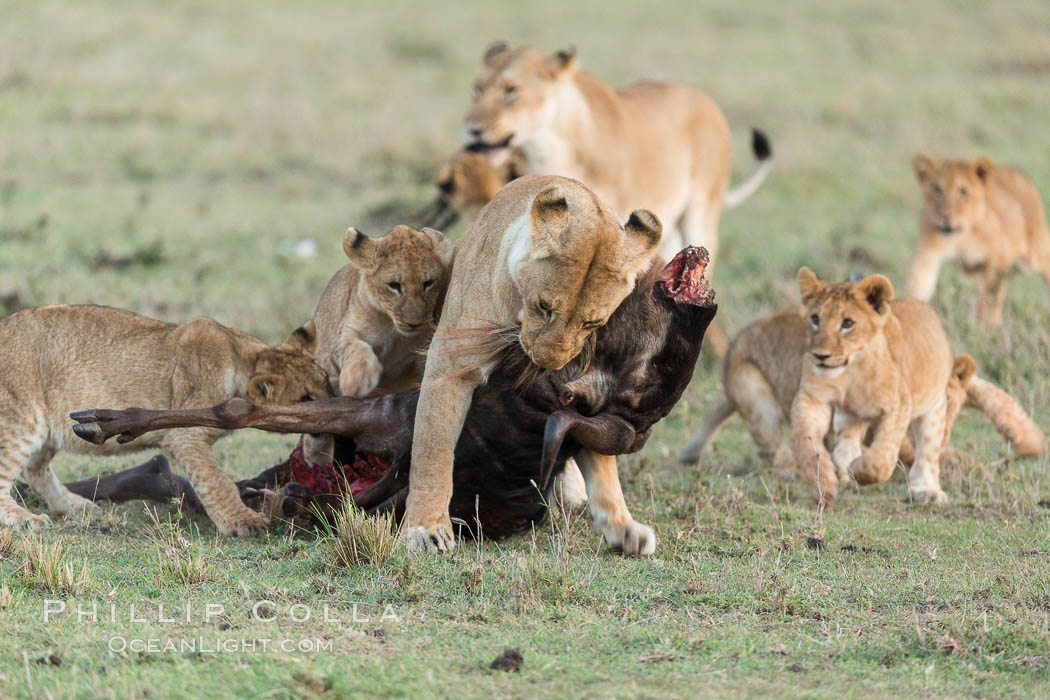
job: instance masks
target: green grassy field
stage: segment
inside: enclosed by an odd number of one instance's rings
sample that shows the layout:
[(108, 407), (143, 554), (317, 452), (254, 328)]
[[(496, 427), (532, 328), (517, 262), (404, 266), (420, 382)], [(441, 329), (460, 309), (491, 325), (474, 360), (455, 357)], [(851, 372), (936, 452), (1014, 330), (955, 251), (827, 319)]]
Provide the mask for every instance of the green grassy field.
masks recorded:
[[(704, 88), (723, 106), (733, 128), (737, 178), (749, 171), (748, 130), (754, 124), (769, 132), (777, 153), (776, 173), (749, 202), (723, 216), (716, 287), (725, 330), (796, 303), (795, 270), (804, 263), (829, 278), (881, 271), (901, 286), (917, 228), (919, 194), (909, 164), (916, 150), (963, 158), (983, 153), (1022, 168), (1049, 195), (1050, 7), (1044, 0), (975, 4), (959, 0), (904, 4), (873, 2), (724, 3), (680, 0), (659, 3), (471, 2), (448, 8), (414, 3), (0, 2), (0, 304), (8, 311), (23, 305), (77, 302), (112, 304), (175, 322), (204, 314), (274, 342), (308, 317), (328, 277), (343, 264), (340, 240), (348, 224), (378, 235), (430, 201), (432, 174), (457, 144), (480, 54), (497, 37), (549, 49), (575, 44), (582, 64), (615, 86), (648, 76)], [(1014, 460), (987, 421), (965, 412), (953, 440), (983, 465), (958, 466), (944, 476), (951, 503), (938, 510), (909, 506), (902, 478), (844, 496), (820, 517), (799, 486), (766, 470), (738, 420), (721, 432), (701, 471), (677, 465), (675, 454), (721, 395), (717, 363), (707, 357), (688, 392), (641, 453), (622, 459), (623, 488), (636, 519), (654, 526), (661, 541), (653, 559), (628, 561), (605, 551), (583, 516), (573, 515), (506, 542), (464, 543), (453, 557), (427, 558), (398, 552), (381, 566), (333, 568), (328, 543), (283, 527), (252, 541), (219, 540), (209, 522), (186, 516), (174, 527), (150, 523), (140, 504), (109, 508), (103, 521), (87, 528), (61, 523), (35, 540), (0, 534), (0, 697), (145, 697), (381, 695), (694, 697), (731, 695), (1044, 697), (1050, 682), (1050, 483), (1047, 459)], [(1041, 279), (1023, 273), (1012, 276), (1004, 329), (981, 328), (972, 317), (973, 281), (947, 269), (936, 300), (956, 349), (976, 355), (981, 374), (1002, 384), (1050, 430), (1050, 301)], [(230, 473), (250, 475), (287, 455), (293, 439), (245, 432), (218, 444)], [(54, 591), (42, 573), (25, 576), (27, 550), (62, 545)], [(87, 461), (63, 457), (55, 462), (63, 478), (136, 464), (136, 458)], [(193, 652), (152, 653), (132, 648), (148, 639), (203, 640)], [(520, 648), (525, 664), (509, 674), (487, 667), (506, 648)], [(304, 238), (316, 242), (318, 255), (300, 260), (293, 251)], [(212, 651), (256, 639), (255, 650)]]

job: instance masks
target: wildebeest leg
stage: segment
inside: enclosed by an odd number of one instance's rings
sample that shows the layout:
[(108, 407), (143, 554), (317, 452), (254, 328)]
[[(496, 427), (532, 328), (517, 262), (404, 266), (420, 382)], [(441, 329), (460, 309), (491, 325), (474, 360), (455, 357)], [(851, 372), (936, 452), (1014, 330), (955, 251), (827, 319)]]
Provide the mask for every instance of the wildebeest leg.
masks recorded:
[(386, 456), (406, 452), (410, 447), (417, 391), (407, 391), (369, 399), (342, 397), (306, 402), (287, 406), (257, 405), (240, 398), (232, 399), (208, 408), (195, 409), (153, 410), (134, 408), (122, 410), (95, 409), (73, 413), (70, 417), (79, 423), (72, 428), (79, 437), (95, 444), (101, 444), (116, 435), (118, 442), (126, 443), (145, 433), (160, 430), (190, 427), (207, 427), (229, 430), (252, 428), (281, 433), (329, 433), (353, 438), (363, 450)]

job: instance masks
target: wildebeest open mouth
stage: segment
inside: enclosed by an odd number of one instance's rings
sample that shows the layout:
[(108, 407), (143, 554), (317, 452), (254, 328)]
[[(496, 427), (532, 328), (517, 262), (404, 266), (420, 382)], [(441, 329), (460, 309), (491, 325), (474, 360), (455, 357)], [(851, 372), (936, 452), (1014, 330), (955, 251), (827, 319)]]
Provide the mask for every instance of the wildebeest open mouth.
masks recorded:
[(483, 153), (491, 151), (503, 149), (509, 147), (514, 134), (510, 133), (503, 139), (494, 143), (488, 143), (480, 139), (465, 145), (464, 149), (469, 152)]
[(708, 306), (714, 303), (715, 293), (709, 286), (705, 276), (706, 268), (710, 260), (708, 251), (704, 247), (688, 246), (677, 254), (665, 267), (658, 284), (663, 292), (677, 303), (687, 303), (699, 306)]

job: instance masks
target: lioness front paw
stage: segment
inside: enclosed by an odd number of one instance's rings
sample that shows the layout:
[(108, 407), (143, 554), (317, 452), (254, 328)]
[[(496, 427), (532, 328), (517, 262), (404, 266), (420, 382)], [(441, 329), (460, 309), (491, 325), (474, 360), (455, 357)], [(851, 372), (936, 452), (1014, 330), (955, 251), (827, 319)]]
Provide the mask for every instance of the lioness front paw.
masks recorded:
[(913, 487), (908, 489), (908, 499), (913, 503), (937, 505), (947, 503), (949, 499), (946, 493), (939, 488), (915, 488)]
[(0, 516), (0, 525), (18, 530), (37, 530), (46, 528), (51, 526), (52, 522), (46, 514), (35, 514), (19, 507), (16, 511), (13, 509)]
[(654, 553), (656, 545), (656, 534), (649, 526), (631, 520), (619, 525), (608, 524), (602, 528), (602, 533), (605, 540), (610, 547), (621, 552), (627, 556), (647, 556)]
[(354, 352), (346, 358), (340, 372), (339, 382), (341, 395), (349, 397), (366, 397), (375, 391), (382, 377), (383, 367), (378, 358), (371, 349), (367, 348)]
[(242, 512), (226, 519), (221, 523), (216, 520), (216, 526), (222, 535), (240, 538), (249, 537), (263, 534), (268, 530), (269, 522), (267, 518), (260, 513), (244, 508)]
[(401, 536), (402, 541), (408, 551), (415, 551), (431, 553), (445, 553), (450, 552), (455, 548), (456, 544), (451, 528), (451, 522), (447, 523), (439, 523), (427, 526), (411, 526), (404, 529)]

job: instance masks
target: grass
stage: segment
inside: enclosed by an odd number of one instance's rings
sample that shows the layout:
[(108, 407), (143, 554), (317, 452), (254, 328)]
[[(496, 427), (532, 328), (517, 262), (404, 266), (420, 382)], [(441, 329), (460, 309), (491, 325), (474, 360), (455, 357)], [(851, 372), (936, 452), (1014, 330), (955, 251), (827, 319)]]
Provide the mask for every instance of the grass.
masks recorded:
[[(761, 126), (773, 139), (778, 169), (756, 196), (722, 218), (717, 288), (721, 323), (730, 334), (761, 314), (793, 307), (795, 270), (804, 263), (828, 278), (879, 271), (901, 285), (916, 233), (919, 194), (909, 168), (915, 151), (958, 157), (984, 153), (1024, 169), (1050, 197), (1050, 143), (1047, 139), (1050, 7), (1041, 0), (977, 5), (949, 0), (899, 6), (876, 2), (727, 3), (677, 0), (657, 4), (563, 3), (313, 3), (308, 7), (267, 3), (0, 2), (0, 304), (4, 308), (63, 302), (109, 303), (177, 322), (202, 314), (276, 342), (309, 316), (328, 278), (342, 263), (340, 240), (348, 224), (381, 233), (431, 199), (430, 177), (457, 144), (482, 50), (497, 37), (552, 49), (574, 43), (582, 64), (616, 86), (644, 76), (674, 80), (706, 89), (723, 107), (733, 128), (736, 179), (749, 170), (748, 127)], [(635, 517), (655, 527), (660, 543), (652, 560), (628, 560), (607, 552), (579, 514), (568, 514), (509, 542), (464, 542), (454, 556), (430, 559), (395, 551), (381, 564), (334, 569), (328, 541), (282, 527), (249, 542), (220, 539), (207, 521), (161, 508), (154, 523), (137, 504), (114, 508), (89, 527), (64, 522), (30, 541), (89, 574), (74, 593), (22, 578), (27, 549), (20, 533), (0, 553), (0, 696), (57, 697), (401, 695), (683, 697), (736, 695), (1041, 697), (1050, 679), (1050, 479), (1047, 459), (1014, 460), (986, 420), (964, 411), (953, 441), (980, 463), (963, 463), (943, 479), (952, 502), (937, 510), (907, 505), (903, 479), (843, 495), (832, 510), (820, 516), (800, 488), (765, 469), (737, 419), (717, 437), (702, 471), (680, 467), (673, 457), (720, 398), (718, 363), (705, 357), (690, 390), (640, 453), (622, 459), (623, 488)], [(975, 354), (981, 374), (1013, 392), (1046, 431), (1050, 389), (1050, 295), (1032, 274), (1012, 276), (1003, 330), (980, 327), (973, 318), (974, 282), (949, 268), (934, 300), (957, 350)], [(294, 438), (244, 432), (218, 443), (219, 460), (235, 475), (253, 474), (289, 454)], [(130, 465), (135, 458), (87, 460), (62, 455), (54, 464), (65, 479)], [(130, 640), (204, 640), (205, 648), (164, 653), (135, 650)], [(520, 648), (525, 660), (518, 673), (493, 671), (489, 664), (507, 648)], [(168, 569), (167, 538), (178, 527), (177, 555), (199, 563)], [(314, 240), (317, 257), (295, 257), (298, 242)], [(256, 648), (212, 652), (230, 640)]]

